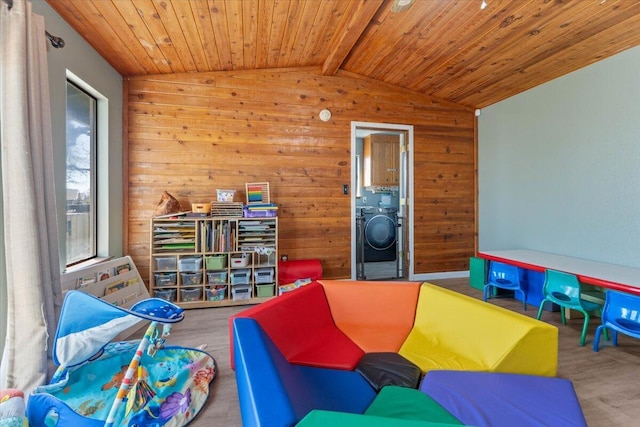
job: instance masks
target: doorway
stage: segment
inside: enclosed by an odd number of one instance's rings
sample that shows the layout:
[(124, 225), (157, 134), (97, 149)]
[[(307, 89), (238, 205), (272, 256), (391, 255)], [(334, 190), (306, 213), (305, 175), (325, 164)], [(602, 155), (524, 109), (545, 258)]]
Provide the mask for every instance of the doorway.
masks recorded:
[(412, 164), (413, 126), (381, 123), (352, 122), (351, 131), (351, 203), (352, 223), (351, 278), (359, 280), (384, 280), (405, 279), (410, 280), (413, 275), (413, 264), (410, 256), (413, 245), (412, 220), (412, 209), (411, 204), (413, 188), (409, 184), (412, 180)]

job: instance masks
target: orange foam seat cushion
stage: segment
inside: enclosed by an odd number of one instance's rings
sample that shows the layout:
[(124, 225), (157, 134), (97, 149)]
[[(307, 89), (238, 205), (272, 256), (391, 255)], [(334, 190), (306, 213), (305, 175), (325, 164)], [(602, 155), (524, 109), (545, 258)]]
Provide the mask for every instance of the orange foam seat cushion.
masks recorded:
[(420, 283), (408, 282), (392, 282), (320, 280), (324, 290), (334, 321), (338, 328), (366, 352), (397, 352), (413, 327), (416, 308), (420, 287)]

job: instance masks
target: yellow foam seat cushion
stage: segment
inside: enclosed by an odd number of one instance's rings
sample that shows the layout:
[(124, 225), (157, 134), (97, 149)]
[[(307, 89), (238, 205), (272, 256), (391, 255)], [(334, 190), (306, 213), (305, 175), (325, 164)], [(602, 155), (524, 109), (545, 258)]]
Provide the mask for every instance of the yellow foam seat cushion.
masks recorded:
[(421, 285), (416, 311), (414, 326), (399, 351), (402, 356), (419, 366), (423, 373), (436, 369), (446, 369), (499, 372), (551, 376), (557, 375), (558, 345), (558, 331), (556, 327), (512, 311), (427, 283)]
[(318, 280), (323, 286), (333, 319), (337, 327), (365, 352), (397, 352), (413, 327), (416, 306), (420, 289), (420, 283), (414, 282), (391, 282)]

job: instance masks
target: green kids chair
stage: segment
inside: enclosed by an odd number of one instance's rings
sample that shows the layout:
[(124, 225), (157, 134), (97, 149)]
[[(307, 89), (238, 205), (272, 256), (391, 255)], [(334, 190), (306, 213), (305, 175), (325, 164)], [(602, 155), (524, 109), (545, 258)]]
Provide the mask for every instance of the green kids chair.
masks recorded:
[(584, 316), (584, 321), (580, 341), (581, 346), (585, 345), (587, 330), (590, 319), (590, 312), (602, 312), (602, 305), (594, 302), (586, 301), (581, 298), (581, 288), (580, 283), (576, 275), (555, 270), (547, 269), (545, 273), (545, 281), (543, 289), (544, 298), (540, 304), (536, 319), (540, 320), (543, 310), (545, 302), (555, 303), (561, 307), (561, 318), (563, 325), (566, 325), (565, 307), (571, 309), (581, 312)]

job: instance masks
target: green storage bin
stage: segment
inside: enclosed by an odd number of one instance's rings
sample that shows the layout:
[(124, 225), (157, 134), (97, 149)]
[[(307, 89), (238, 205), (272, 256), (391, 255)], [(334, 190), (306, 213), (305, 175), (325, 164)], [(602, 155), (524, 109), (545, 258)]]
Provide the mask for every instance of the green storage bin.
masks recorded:
[(275, 295), (275, 284), (263, 284), (261, 285), (256, 285), (257, 291), (257, 297), (271, 297)]
[(227, 268), (227, 254), (216, 254), (218, 255), (213, 255), (205, 257), (205, 266), (207, 270), (219, 270)]
[(486, 282), (487, 278), (487, 274), (488, 262), (484, 258), (474, 257), (470, 257), (470, 285), (471, 287), (482, 291)]

